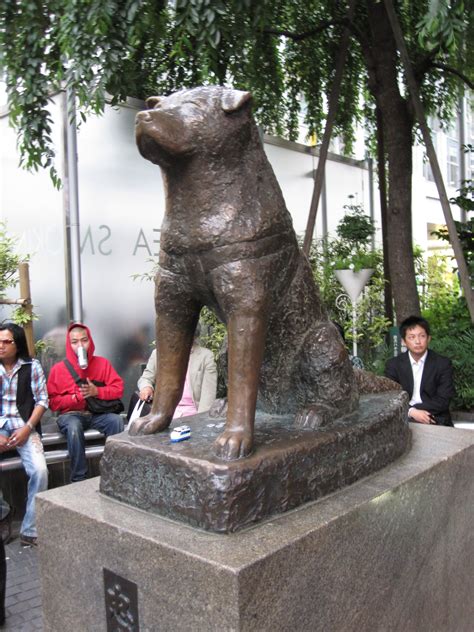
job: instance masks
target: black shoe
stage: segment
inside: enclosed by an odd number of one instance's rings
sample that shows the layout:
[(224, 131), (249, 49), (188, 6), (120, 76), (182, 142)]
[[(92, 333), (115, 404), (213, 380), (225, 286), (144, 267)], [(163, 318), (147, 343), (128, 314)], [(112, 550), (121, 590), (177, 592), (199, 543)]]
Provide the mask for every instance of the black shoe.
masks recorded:
[(20, 542), (22, 546), (37, 546), (37, 537), (20, 534)]

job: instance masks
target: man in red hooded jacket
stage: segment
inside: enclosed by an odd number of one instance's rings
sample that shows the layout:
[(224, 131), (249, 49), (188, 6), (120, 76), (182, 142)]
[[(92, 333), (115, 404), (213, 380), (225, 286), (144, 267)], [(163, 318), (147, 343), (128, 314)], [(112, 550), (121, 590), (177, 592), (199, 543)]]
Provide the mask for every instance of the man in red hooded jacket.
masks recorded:
[[(51, 369), (47, 384), (50, 401), (50, 409), (61, 413), (57, 421), (60, 431), (66, 436), (71, 465), (71, 482), (83, 480), (87, 478), (87, 463), (85, 453), (84, 431), (90, 428), (98, 430), (107, 436), (123, 432), (123, 421), (119, 414), (109, 412), (99, 413), (90, 413), (87, 406), (87, 398), (94, 397), (103, 400), (120, 399), (123, 394), (123, 381), (106, 358), (94, 355), (95, 346), (88, 327), (80, 323), (75, 323), (69, 326), (66, 338), (66, 358), (82, 383), (77, 383), (64, 361), (55, 364)], [(79, 364), (78, 355), (83, 358)], [(96, 383), (104, 384), (97, 387)]]

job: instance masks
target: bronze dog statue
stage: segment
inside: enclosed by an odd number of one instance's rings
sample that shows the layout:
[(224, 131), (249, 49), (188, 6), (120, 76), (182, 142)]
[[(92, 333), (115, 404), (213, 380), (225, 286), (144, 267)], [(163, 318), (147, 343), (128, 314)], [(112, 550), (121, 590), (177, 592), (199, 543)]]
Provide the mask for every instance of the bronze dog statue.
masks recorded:
[(358, 403), (358, 393), (351, 365), (339, 333), (327, 318), (307, 261), (300, 252), (289, 213), (286, 208), (280, 188), (264, 152), (257, 128), (251, 116), (251, 93), (220, 87), (200, 87), (178, 92), (166, 97), (151, 97), (147, 100), (148, 110), (138, 113), (136, 121), (137, 145), (142, 156), (161, 167), (166, 193), (166, 210), (161, 235), (161, 246), (155, 291), (158, 387), (150, 415), (134, 422), (129, 431), (131, 435), (154, 433), (168, 428), (182, 393), (194, 331), (203, 305), (211, 306), (228, 327), (228, 400), (226, 426), (214, 445), (217, 456), (228, 460), (247, 456), (252, 450), (256, 406), (266, 412), (278, 414), (294, 413), (296, 423), (316, 427), (354, 410)]

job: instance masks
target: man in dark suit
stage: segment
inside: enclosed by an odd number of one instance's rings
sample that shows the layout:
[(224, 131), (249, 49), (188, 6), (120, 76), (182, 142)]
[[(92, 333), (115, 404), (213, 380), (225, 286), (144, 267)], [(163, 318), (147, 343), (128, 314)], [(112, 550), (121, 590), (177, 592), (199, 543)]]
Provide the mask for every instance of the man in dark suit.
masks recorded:
[(408, 413), (409, 421), (425, 424), (433, 424), (449, 426), (453, 426), (449, 409), (449, 402), (455, 393), (453, 381), (453, 368), (450, 360), (428, 349), (431, 338), (429, 323), (423, 318), (416, 316), (410, 316), (400, 324), (400, 335), (408, 351), (386, 361), (385, 375), (391, 379), (399, 383), (410, 396), (410, 400)]

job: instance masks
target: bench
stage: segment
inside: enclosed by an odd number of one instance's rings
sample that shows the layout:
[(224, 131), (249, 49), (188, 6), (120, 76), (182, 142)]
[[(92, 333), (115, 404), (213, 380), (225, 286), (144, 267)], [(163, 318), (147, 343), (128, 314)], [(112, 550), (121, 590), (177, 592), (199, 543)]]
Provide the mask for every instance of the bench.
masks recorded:
[[(51, 415), (46, 422), (42, 422), (42, 440), (44, 448), (45, 457), (47, 465), (61, 463), (69, 461), (66, 438), (58, 429), (55, 421), (56, 415)], [(105, 444), (105, 436), (97, 430), (91, 429), (84, 432), (86, 446), (85, 451), (87, 460), (102, 456)], [(15, 450), (0, 455), (0, 472), (8, 472), (23, 468), (19, 454)], [(127, 421), (125, 413), (121, 414), (126, 429)]]
[[(48, 488), (50, 489), (68, 484), (70, 480), (69, 458), (66, 439), (58, 430), (54, 416), (50, 415), (42, 424), (42, 438), (46, 463), (48, 467), (49, 475)], [(16, 509), (16, 515), (19, 521), (24, 514), (28, 480), (20, 458), (16, 451), (11, 451), (0, 454), (0, 477), (5, 500)], [(85, 430), (85, 451), (88, 462), (89, 476), (98, 476), (100, 472), (99, 467), (100, 459), (103, 453), (105, 444), (105, 436), (97, 430)], [(125, 423), (126, 423), (125, 415), (122, 415)]]
[[(69, 459), (66, 443), (66, 438), (58, 431), (48, 431), (43, 432), (42, 439), (44, 447), (45, 458), (48, 465), (65, 461)], [(86, 447), (85, 451), (87, 459), (101, 456), (104, 450), (105, 438), (103, 434), (96, 430), (86, 430), (85, 435)], [(15, 450), (10, 453), (3, 453), (0, 463), (0, 472), (5, 472), (22, 469), (22, 461)]]

